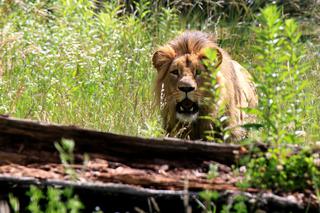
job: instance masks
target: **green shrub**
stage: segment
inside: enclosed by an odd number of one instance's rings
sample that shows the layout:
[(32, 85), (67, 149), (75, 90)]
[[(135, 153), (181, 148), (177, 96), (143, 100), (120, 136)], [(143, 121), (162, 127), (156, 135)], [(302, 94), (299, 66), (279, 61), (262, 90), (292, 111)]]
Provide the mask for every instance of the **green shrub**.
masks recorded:
[(306, 79), (306, 73), (310, 67), (305, 58), (306, 51), (300, 41), (301, 33), (298, 29), (297, 23), (291, 19), (283, 20), (280, 9), (279, 11), (276, 6), (272, 5), (261, 10), (261, 14), (258, 18), (258, 26), (253, 28), (256, 35), (256, 39), (257, 43), (254, 49), (256, 56), (255, 76), (259, 94), (259, 109), (254, 111), (263, 127), (261, 134), (262, 141), (266, 141), (275, 145), (282, 143), (297, 143), (302, 142), (306, 132), (305, 125), (305, 112), (312, 106), (305, 106), (304, 102), (308, 97), (305, 91), (308, 82)]
[(272, 189), (278, 191), (303, 191), (306, 189), (310, 189), (317, 190), (320, 185), (320, 172), (316, 166), (314, 162), (315, 158), (310, 154), (310, 149), (303, 150), (297, 154), (292, 154), (286, 149), (271, 149), (265, 154), (261, 154), (258, 158), (251, 160), (248, 166), (248, 172), (247, 177), (252, 186), (259, 188), (268, 189)]
[(306, 127), (306, 116), (305, 111), (311, 110), (312, 106), (306, 106), (304, 102), (309, 97), (305, 90), (309, 82), (306, 78), (306, 74), (310, 67), (308, 62), (305, 57), (306, 52), (300, 40), (301, 33), (298, 29), (297, 23), (292, 19), (284, 20), (276, 6), (272, 5), (261, 10), (261, 14), (258, 18), (259, 26), (252, 28), (256, 34), (257, 44), (255, 47), (255, 51), (257, 59), (256, 74), (256, 82), (258, 82), (259, 100), (259, 108), (253, 111), (257, 116), (262, 125), (260, 132), (260, 140), (270, 143), (271, 147), (266, 154), (262, 154), (257, 158), (250, 161), (248, 165), (247, 179), (252, 186), (260, 188), (269, 188), (281, 191), (292, 191), (303, 190), (307, 188), (317, 189), (319, 185), (319, 171), (316, 167), (310, 150), (304, 150), (296, 154), (292, 154), (290, 149), (286, 148), (284, 144), (293, 143), (301, 143), (305, 142)]

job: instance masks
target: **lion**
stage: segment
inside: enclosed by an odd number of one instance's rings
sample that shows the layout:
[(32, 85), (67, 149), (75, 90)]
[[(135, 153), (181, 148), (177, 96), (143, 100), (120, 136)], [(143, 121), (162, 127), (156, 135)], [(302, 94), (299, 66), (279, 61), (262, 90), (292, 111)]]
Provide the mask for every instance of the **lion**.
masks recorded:
[[(165, 45), (158, 48), (153, 55), (152, 60), (153, 65), (157, 71), (155, 86), (156, 102), (160, 107), (161, 115), (163, 122), (163, 126), (168, 136), (184, 138), (194, 140), (207, 140), (206, 135), (208, 130), (215, 130), (215, 124), (209, 119), (203, 119), (204, 116), (210, 116), (214, 119), (217, 119), (217, 108), (224, 107), (224, 115), (228, 118), (224, 125), (230, 130), (230, 141), (238, 141), (247, 136), (247, 132), (241, 126), (254, 118), (246, 113), (244, 108), (253, 108), (257, 106), (258, 99), (254, 83), (249, 72), (237, 62), (233, 60), (222, 48), (218, 47), (215, 37), (211, 34), (198, 31), (186, 31)], [(215, 66), (219, 70), (216, 76), (216, 81), (220, 88), (219, 99), (210, 104), (205, 104), (205, 99), (208, 95), (206, 91), (200, 88), (208, 87), (207, 80), (202, 73), (210, 73), (210, 69), (205, 66), (203, 61), (206, 57), (205, 50), (209, 48), (217, 51), (218, 61)]]

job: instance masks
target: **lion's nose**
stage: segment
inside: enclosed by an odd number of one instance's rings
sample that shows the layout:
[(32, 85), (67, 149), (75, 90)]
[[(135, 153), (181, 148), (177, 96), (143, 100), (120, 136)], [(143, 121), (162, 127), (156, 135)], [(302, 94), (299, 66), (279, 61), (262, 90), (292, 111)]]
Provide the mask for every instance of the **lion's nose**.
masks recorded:
[(195, 90), (195, 87), (189, 86), (185, 86), (181, 87), (183, 86), (179, 87), (178, 86), (179, 90), (180, 90), (187, 93), (192, 91)]

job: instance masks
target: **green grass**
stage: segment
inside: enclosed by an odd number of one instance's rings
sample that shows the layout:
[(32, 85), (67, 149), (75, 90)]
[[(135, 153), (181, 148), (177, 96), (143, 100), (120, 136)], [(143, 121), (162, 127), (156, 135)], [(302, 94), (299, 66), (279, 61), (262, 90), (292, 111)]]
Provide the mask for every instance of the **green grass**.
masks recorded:
[[(126, 134), (137, 135), (150, 123), (154, 123), (159, 119), (153, 107), (152, 83), (155, 72), (151, 66), (150, 58), (156, 45), (173, 36), (175, 31), (163, 31), (170, 28), (176, 17), (172, 15), (167, 21), (165, 16), (157, 28), (161, 26), (161, 30), (148, 28), (154, 26), (142, 17), (132, 15), (124, 16), (118, 16), (119, 8), (110, 3), (106, 5), (106, 10), (94, 15), (90, 1), (85, 1), (68, 5), (68, 1), (57, 1), (46, 6), (40, 3), (19, 5), (20, 4), (1, 4), (1, 12), (8, 16), (1, 16), (0, 26), (2, 30), (1, 37), (1, 63), (4, 73), (0, 88), (0, 113), (22, 118), (27, 118), (66, 124), (70, 124)], [(51, 12), (45, 10), (52, 7)], [(161, 13), (158, 18), (162, 18)]]
[[(0, 1), (0, 68), (4, 73), (0, 83), (0, 114), (7, 114), (11, 116), (65, 124), (69, 124), (130, 135), (163, 136), (161, 129), (161, 120), (153, 101), (153, 80), (156, 73), (151, 64), (151, 56), (157, 46), (164, 43), (188, 27), (208, 30), (217, 33), (220, 39), (219, 43), (237, 60), (252, 72), (256, 62), (255, 53), (252, 48), (256, 44), (254, 32), (250, 29), (251, 23), (234, 23), (214, 20), (205, 20), (181, 19), (176, 9), (158, 8), (151, 10), (150, 1), (142, 1), (136, 6), (137, 12), (130, 14), (123, 14), (120, 6), (112, 1), (105, 4), (101, 12), (96, 13), (90, 0), (75, 1), (69, 0), (58, 0), (54, 1)], [(320, 106), (318, 98), (320, 77), (319, 41), (306, 38), (303, 44), (307, 50), (307, 60), (310, 60), (311, 68), (302, 78), (308, 79), (311, 83), (306, 92), (312, 97), (301, 105), (309, 105)], [(311, 136), (312, 140), (318, 140), (317, 132), (320, 115), (319, 107), (315, 107), (311, 110), (306, 112), (306, 122), (303, 126)]]

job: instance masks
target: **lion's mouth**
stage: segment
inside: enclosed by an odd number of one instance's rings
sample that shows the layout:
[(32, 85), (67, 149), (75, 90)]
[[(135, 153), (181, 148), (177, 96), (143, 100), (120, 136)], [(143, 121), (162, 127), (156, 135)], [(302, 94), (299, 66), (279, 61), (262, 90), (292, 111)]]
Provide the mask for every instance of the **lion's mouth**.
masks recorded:
[(181, 114), (188, 115), (190, 115), (198, 113), (199, 109), (199, 108), (198, 104), (186, 98), (182, 101), (177, 103), (176, 107), (176, 111)]

